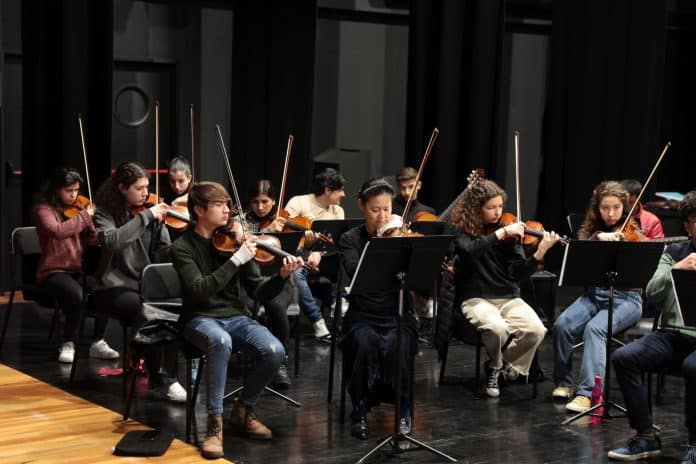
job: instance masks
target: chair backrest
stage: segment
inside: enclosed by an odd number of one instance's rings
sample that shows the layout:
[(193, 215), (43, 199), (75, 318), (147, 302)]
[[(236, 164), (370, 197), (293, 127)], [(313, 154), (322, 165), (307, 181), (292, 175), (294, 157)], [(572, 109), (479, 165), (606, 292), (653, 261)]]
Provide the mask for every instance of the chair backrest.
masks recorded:
[(12, 230), (10, 241), (10, 261), (11, 275), (13, 287), (17, 288), (22, 286), (26, 283), (33, 283), (35, 278), (35, 273), (41, 253), (37, 231), (36, 227), (19, 227)]
[(14, 229), (11, 233), (11, 242), (10, 255), (26, 255), (41, 254), (41, 249), (39, 243), (38, 235), (36, 227), (19, 227)]
[(582, 222), (584, 218), (584, 214), (580, 213), (570, 213), (567, 217), (567, 221), (569, 229), (571, 236), (577, 238), (577, 234), (579, 230), (582, 225)]
[(178, 276), (174, 268), (172, 263), (158, 263), (147, 265), (142, 271), (140, 287), (141, 293), (141, 298), (146, 302), (171, 300), (181, 298), (182, 292)]

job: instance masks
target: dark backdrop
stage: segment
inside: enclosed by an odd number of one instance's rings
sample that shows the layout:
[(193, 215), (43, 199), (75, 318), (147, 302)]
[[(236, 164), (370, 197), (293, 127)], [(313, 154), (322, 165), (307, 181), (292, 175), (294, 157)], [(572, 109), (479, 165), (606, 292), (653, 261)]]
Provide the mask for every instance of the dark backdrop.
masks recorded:
[(87, 146), (92, 184), (94, 189), (108, 176), (110, 164), (111, 86), (113, 66), (113, 6), (112, 1), (64, 0), (48, 2), (31, 1), (22, 3), (23, 116), (22, 123), (22, 201), (25, 225), (30, 223), (29, 214), (33, 194), (41, 183), (46, 180), (52, 168), (58, 165), (69, 165), (84, 172), (77, 117), (81, 112), (86, 120)]
[[(656, 0), (576, 1), (554, 2), (551, 48), (551, 66), (542, 181), (539, 202), (540, 217), (546, 226), (558, 229), (568, 213), (584, 211), (593, 187), (604, 179), (620, 179), (628, 177), (646, 179), (665, 140), (660, 131), (665, 57), (666, 19), (665, 1)], [(681, 188), (674, 183), (671, 188)], [(683, 149), (675, 146), (675, 152)]]
[(406, 120), (406, 164), (418, 167), (432, 129), (436, 126), (442, 131), (423, 175), (424, 186), (422, 200), (441, 212), (466, 185), (466, 176), (473, 168), (484, 168), (493, 179), (503, 175), (504, 161), (498, 155), (498, 134), (501, 57), (504, 26), (504, 2), (500, 0), (412, 0), (410, 9), (408, 96)]
[(269, 178), (278, 188), (281, 181), (288, 135), (292, 133), (295, 138), (289, 173), (287, 191), (293, 193), (305, 193), (310, 185), (311, 163), (310, 147), (313, 100), (314, 60), (316, 21), (316, 0), (297, 2), (261, 0), (252, 2), (240, 1), (234, 3), (232, 86), (230, 155), (232, 167), (243, 201), (247, 194), (247, 185), (257, 178)]

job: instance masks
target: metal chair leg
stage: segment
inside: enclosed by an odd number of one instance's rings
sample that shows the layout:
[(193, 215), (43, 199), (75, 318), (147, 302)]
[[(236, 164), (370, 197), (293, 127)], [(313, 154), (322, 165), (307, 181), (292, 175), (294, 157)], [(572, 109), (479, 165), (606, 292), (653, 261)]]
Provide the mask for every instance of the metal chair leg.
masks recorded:
[(9, 300), (6, 308), (4, 320), (3, 325), (2, 334), (0, 338), (0, 351), (4, 344), (5, 339), (9, 321), (11, 312), (13, 308), (13, 304), (16, 291), (14, 287), (10, 294)]

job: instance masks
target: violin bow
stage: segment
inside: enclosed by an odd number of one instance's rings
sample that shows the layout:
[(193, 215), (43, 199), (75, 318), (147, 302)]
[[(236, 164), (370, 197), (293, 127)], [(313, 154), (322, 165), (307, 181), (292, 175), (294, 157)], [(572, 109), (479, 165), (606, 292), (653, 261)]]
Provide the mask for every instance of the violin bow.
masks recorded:
[(85, 138), (82, 115), (78, 113), (78, 124), (80, 132), (81, 144), (85, 169), (87, 187), (89, 200), (91, 205), (93, 203), (92, 198), (92, 192), (89, 172), (88, 165)]
[(155, 194), (158, 203), (159, 201), (159, 165), (160, 143), (160, 105), (159, 101), (155, 101)]
[(429, 158), (433, 148), (436, 140), (439, 134), (439, 129), (435, 127), (432, 132), (422, 160), (420, 164), (419, 169), (417, 173), (415, 181), (415, 185), (413, 189), (410, 194), (403, 211), (401, 219), (402, 219), (402, 224), (405, 224), (405, 220), (412, 204), (414, 195), (417, 189), (417, 186), (420, 181), (424, 167), (426, 163)]
[(293, 146), (294, 138), (293, 134), (289, 134), (287, 144), (284, 167), (281, 184), (277, 206), (276, 216), (275, 220), (279, 218), (283, 203), (285, 194), (286, 185), (289, 162)]
[(520, 177), (519, 148), (519, 131), (515, 130), (513, 136), (514, 134), (514, 144), (515, 164), (516, 186), (516, 214), (518, 221), (522, 221), (521, 210), (521, 200)]
[(629, 213), (624, 221), (624, 222), (618, 232), (623, 232), (631, 219), (635, 210), (641, 199), (648, 185), (652, 179), (657, 169), (668, 150), (671, 146), (671, 141), (668, 141), (664, 147), (660, 156), (656, 162), (652, 170), (644, 184), (635, 202), (629, 211)]
[(219, 124), (215, 124), (218, 142), (218, 146), (223, 157), (231, 185), (235, 202), (237, 207), (237, 214), (241, 223), (244, 236), (246, 236), (248, 229), (245, 217), (233, 173), (231, 167), (227, 150), (225, 146), (224, 139)]
[(192, 183), (195, 179), (195, 162), (194, 155), (195, 151), (194, 126), (194, 105), (190, 103), (190, 121), (191, 155), (191, 169)]

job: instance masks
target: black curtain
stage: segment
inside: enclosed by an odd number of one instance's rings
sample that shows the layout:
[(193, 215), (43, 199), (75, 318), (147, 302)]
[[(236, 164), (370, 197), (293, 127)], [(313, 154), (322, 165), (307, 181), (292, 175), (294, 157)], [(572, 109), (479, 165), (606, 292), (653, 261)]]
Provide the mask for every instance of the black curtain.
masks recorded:
[(499, 94), (501, 75), (501, 59), (504, 28), (504, 0), (412, 0), (410, 12), (408, 92), (407, 112), (406, 163), (418, 167), (432, 129), (437, 126), (440, 130), (439, 140), (423, 173), (424, 188), (421, 196), (424, 202), (432, 205), (439, 211), (445, 208), (465, 186), (468, 173), (475, 168), (485, 168), (489, 177), (495, 179), (504, 175), (504, 160), (498, 146)]
[(314, 61), (316, 18), (316, 0), (293, 2), (264, 0), (255, 2), (240, 1), (234, 2), (232, 89), (230, 147), (231, 164), (244, 202), (249, 183), (258, 178), (268, 178), (279, 188), (282, 176), (288, 134), (293, 133), (295, 139), (289, 171), (287, 190), (289, 195), (306, 192), (310, 184), (311, 164), (310, 145), (313, 101)]
[(670, 152), (666, 157), (655, 181), (655, 190), (660, 191), (672, 191), (685, 192), (696, 189), (696, 155), (696, 141), (693, 136), (696, 125), (696, 85), (696, 64), (694, 60), (694, 50), (696, 50), (696, 27), (686, 25), (682, 27), (676, 27), (668, 31), (667, 42), (667, 53), (665, 65), (665, 78), (663, 106), (662, 133), (663, 140), (670, 140), (673, 144)]
[(113, 66), (112, 27), (113, 1), (64, 0), (51, 2), (29, 1), (22, 3), (23, 114), (22, 119), (22, 203), (24, 214), (23, 223), (28, 224), (33, 195), (40, 184), (46, 180), (52, 168), (59, 165), (69, 165), (84, 173), (77, 116), (81, 112), (86, 121), (87, 141), (91, 180), (94, 188), (109, 174), (110, 158), (111, 92)]
[(593, 187), (602, 180), (632, 177), (641, 180), (646, 179), (664, 142), (660, 135), (661, 112), (665, 50), (665, 2), (654, 0), (586, 0), (554, 2), (551, 44), (551, 68), (542, 180), (539, 203), (540, 218), (548, 229), (560, 230), (567, 214), (573, 212), (584, 212)]

